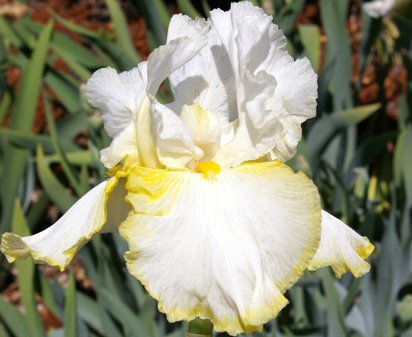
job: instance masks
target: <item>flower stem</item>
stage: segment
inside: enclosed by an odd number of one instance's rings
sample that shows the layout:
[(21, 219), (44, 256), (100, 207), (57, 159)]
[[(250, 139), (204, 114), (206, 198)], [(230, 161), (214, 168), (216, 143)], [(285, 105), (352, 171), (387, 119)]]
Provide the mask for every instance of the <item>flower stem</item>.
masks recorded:
[(212, 337), (213, 335), (213, 324), (209, 321), (210, 320), (197, 318), (189, 322), (188, 330), (186, 334), (186, 337)]

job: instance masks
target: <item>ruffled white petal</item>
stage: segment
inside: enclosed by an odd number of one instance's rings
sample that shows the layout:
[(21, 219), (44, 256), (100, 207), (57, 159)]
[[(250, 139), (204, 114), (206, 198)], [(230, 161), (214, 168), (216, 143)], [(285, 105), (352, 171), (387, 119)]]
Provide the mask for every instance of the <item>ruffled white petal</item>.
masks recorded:
[[(109, 147), (101, 151), (101, 161), (108, 168), (112, 168), (127, 156), (135, 158), (135, 160), (152, 167), (158, 167), (157, 159), (153, 147), (146, 144), (153, 144), (153, 138), (151, 134), (147, 132), (147, 123), (141, 123), (142, 115), (146, 116), (150, 113), (150, 109), (146, 95), (147, 75), (146, 62), (141, 62), (136, 68), (119, 74), (113, 69), (108, 67), (95, 72), (87, 84), (87, 91), (90, 104), (101, 109), (106, 132), (114, 139)], [(148, 146), (150, 149), (150, 153), (148, 153)]]
[(203, 151), (196, 146), (189, 132), (178, 115), (168, 107), (158, 102), (155, 95), (161, 83), (173, 72), (183, 64), (193, 58), (205, 44), (205, 40), (199, 37), (198, 39), (180, 38), (171, 41), (167, 44), (156, 49), (150, 56), (147, 64), (148, 80), (147, 94), (151, 102), (153, 128), (155, 135), (157, 151), (160, 162), (167, 167), (176, 169), (183, 168), (191, 162), (196, 161), (203, 156)]
[(325, 211), (322, 211), (322, 228), (320, 246), (309, 266), (309, 270), (315, 270), (327, 266), (331, 266), (337, 277), (341, 277), (345, 272), (351, 272), (355, 277), (359, 277), (370, 271), (370, 264), (363, 260), (368, 258), (375, 248), (366, 237), (362, 237), (353, 230), (338, 219)]
[(109, 136), (113, 138), (120, 134), (131, 122), (135, 113), (136, 113), (145, 96), (145, 88), (146, 84), (142, 77), (138, 67), (132, 69), (132, 70), (118, 74), (115, 69), (108, 67), (96, 71), (89, 80), (86, 88), (89, 101), (91, 105), (101, 110), (105, 128)]
[(157, 101), (153, 101), (152, 106), (154, 127), (156, 138), (157, 153), (159, 160), (165, 167), (175, 169), (182, 169), (188, 166), (194, 167), (196, 161), (203, 157), (203, 152), (200, 148), (196, 146), (192, 137), (180, 117), (166, 106), (161, 104)]
[(317, 249), (320, 236), (320, 208), (318, 191), (309, 179), (301, 173), (297, 174), (280, 162), (270, 162), (257, 164), (248, 164), (213, 175), (181, 171), (156, 170), (138, 167), (131, 171), (126, 186), (130, 192), (126, 198), (134, 207), (128, 218), (119, 228), (120, 234), (129, 242), (129, 250), (125, 255), (129, 271), (143, 283), (152, 296), (159, 300), (159, 310), (166, 313), (170, 321), (191, 320), (197, 316), (212, 319), (216, 331), (226, 331), (234, 335), (245, 331), (250, 333), (275, 316), (287, 302), (282, 293), (293, 284), (307, 266)]
[(130, 123), (118, 136), (114, 138), (110, 145), (106, 148), (100, 151), (100, 160), (106, 168), (111, 168), (117, 165), (121, 160), (127, 156), (131, 156), (135, 158), (135, 160), (139, 160), (138, 153), (138, 148), (134, 123)]
[[(57, 266), (62, 270), (68, 265), (77, 251), (96, 234), (104, 230), (107, 217), (106, 212), (107, 201), (111, 192), (116, 188), (117, 182), (117, 178), (113, 177), (112, 179), (101, 183), (95, 187), (80, 199), (52, 226), (41, 232), (31, 236), (21, 237), (12, 233), (5, 233), (2, 238), (1, 247), (2, 254), (5, 254), (9, 262), (13, 262), (17, 258), (23, 258), (31, 255), (34, 261), (38, 263), (44, 263), (53, 266)], [(125, 217), (124, 211), (128, 209), (122, 206), (117, 212), (114, 219), (117, 218)], [(118, 191), (114, 194), (114, 198), (122, 195), (122, 191)], [(111, 200), (111, 202), (118, 203), (124, 202), (124, 200)], [(124, 190), (124, 183), (118, 187)], [(113, 221), (109, 221), (113, 229)]]
[(295, 61), (288, 55), (286, 48), (286, 40), (283, 34), (276, 25), (272, 24), (272, 18), (266, 15), (263, 10), (247, 2), (232, 3), (231, 11), (225, 12), (218, 10), (211, 11), (212, 23), (218, 34), (229, 56), (235, 79), (239, 124), (232, 142), (218, 152), (214, 160), (225, 166), (235, 166), (244, 161), (256, 159), (270, 152), (276, 153), (276, 159), (287, 160), (294, 154), (297, 144), (301, 137), (300, 124), (305, 120), (315, 115), (317, 91), (316, 75), (306, 59)]
[(206, 43), (206, 38), (199, 35), (193, 38), (182, 37), (168, 42), (167, 44), (159, 47), (153, 51), (149, 57), (147, 65), (147, 70), (148, 82), (146, 91), (149, 97), (154, 97), (156, 94), (162, 82), (172, 73), (195, 56)]
[(207, 37), (207, 46), (202, 49), (196, 56), (172, 73), (169, 77), (170, 84), (174, 95), (175, 101), (172, 109), (179, 114), (182, 110), (182, 106), (187, 105), (197, 104), (205, 110), (217, 115), (223, 127), (237, 117), (236, 97), (235, 92), (234, 78), (229, 59), (226, 51), (218, 37), (215, 30), (210, 30), (210, 24), (202, 19), (192, 20), (190, 17), (179, 14), (172, 17), (169, 28), (168, 35), (168, 40), (180, 37), (190, 37), (196, 34), (201, 34)]

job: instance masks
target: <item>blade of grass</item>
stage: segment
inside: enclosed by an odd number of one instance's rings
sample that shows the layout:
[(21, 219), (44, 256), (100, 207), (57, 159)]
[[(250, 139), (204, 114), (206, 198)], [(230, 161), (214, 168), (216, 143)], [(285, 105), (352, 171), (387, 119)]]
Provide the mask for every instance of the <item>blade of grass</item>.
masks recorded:
[(49, 282), (46, 277), (43, 273), (40, 273), (40, 283), (42, 300), (50, 311), (55, 315), (58, 317), (58, 314), (56, 302), (54, 297), (52, 285)]
[(89, 297), (81, 292), (77, 291), (76, 294), (76, 301), (78, 304), (78, 312), (79, 318), (94, 330), (100, 334), (100, 335), (104, 335), (103, 330), (102, 324), (100, 320), (98, 302)]
[(346, 331), (345, 318), (342, 305), (341, 307), (339, 296), (332, 277), (328, 269), (323, 269), (318, 272), (320, 276), (326, 296), (327, 300), (327, 335), (337, 337), (348, 337), (348, 332)]
[(351, 108), (353, 104), (350, 85), (351, 85), (352, 64), (351, 59), (350, 45), (346, 27), (346, 22), (348, 7), (348, 2), (339, 0), (320, 0), (321, 18), (328, 40), (327, 49), (327, 63), (335, 60), (334, 73), (332, 79), (333, 92), (334, 98), (334, 111)]
[(157, 4), (159, 0), (155, 1), (149, 0), (135, 0), (135, 2), (138, 7), (143, 13), (147, 23), (149, 29), (153, 34), (155, 42), (155, 47), (161, 44), (163, 44), (166, 40), (165, 23), (162, 19), (161, 11), (158, 11)]
[(66, 302), (65, 306), (64, 325), (64, 337), (77, 337), (78, 335), (77, 331), (76, 310), (76, 293), (75, 280), (72, 268), (70, 268), (68, 286), (66, 292)]
[(68, 160), (66, 155), (60, 143), (59, 137), (57, 133), (56, 127), (53, 116), (51, 110), (50, 104), (47, 98), (44, 97), (45, 112), (48, 124), (50, 134), (53, 146), (59, 158), (65, 174), (69, 181), (71, 186), (75, 189), (76, 193), (80, 196), (84, 194), (84, 191), (80, 187), (78, 179), (76, 177), (76, 173)]
[(316, 122), (311, 129), (307, 138), (307, 143), (309, 157), (312, 167), (316, 167), (320, 159), (323, 152), (331, 141), (337, 134), (341, 130), (357, 124), (365, 119), (380, 108), (380, 104), (372, 104), (351, 109), (340, 111), (324, 116)]
[(193, 18), (193, 19), (197, 17), (202, 17), (202, 15), (197, 11), (193, 5), (190, 0), (177, 0), (178, 7), (181, 9), (182, 13), (183, 13)]
[(10, 337), (10, 335), (6, 330), (6, 329), (2, 323), (0, 321), (0, 337)]
[[(24, 260), (16, 260), (16, 265), (18, 273), (18, 284), (25, 310), (26, 321), (30, 331), (30, 336), (35, 337), (46, 337), (37, 309), (37, 305), (35, 300), (34, 279), (34, 262), (30, 259), (26, 259)], [(21, 236), (26, 236), (31, 234), (28, 226), (22, 209), (19, 201), (16, 199), (14, 207), (12, 229), (13, 232)]]
[[(69, 57), (73, 59), (80, 64), (87, 67), (96, 68), (102, 66), (101, 62), (86, 48), (72, 38), (66, 34), (58, 31), (55, 31), (51, 39), (50, 44), (52, 49), (59, 52), (59, 54), (67, 55)], [(42, 26), (34, 21), (30, 20), (26, 20), (24, 23), (28, 30), (32, 32), (38, 34), (41, 30)]]
[(50, 9), (50, 13), (53, 18), (54, 19), (61, 24), (66, 28), (71, 31), (79, 35), (93, 39), (100, 39), (103, 37), (98, 32), (92, 31), (87, 29), (68, 20), (67, 20), (56, 13)]
[[(36, 135), (29, 133), (17, 131), (10, 129), (0, 129), (0, 137), (4, 138), (8, 141), (16, 146), (31, 150), (35, 150), (38, 143), (42, 146), (45, 152), (50, 153), (54, 153), (54, 149), (51, 138), (45, 135)], [(79, 147), (64, 139), (61, 142), (62, 148), (66, 151), (78, 151)]]
[[(6, 93), (7, 87), (7, 73), (9, 64), (8, 63), (8, 51), (4, 44), (3, 39), (0, 39), (0, 99)], [(2, 119), (1, 114), (1, 105), (0, 108), (0, 123)]]
[(0, 297), (0, 318), (6, 325), (9, 330), (17, 337), (25, 337), (30, 336), (30, 332), (27, 320), (12, 304), (6, 301)]
[(114, 0), (106, 0), (106, 4), (108, 7), (112, 21), (113, 21), (116, 38), (116, 40), (120, 47), (130, 60), (136, 64), (138, 63), (140, 59), (136, 52), (131, 39), (126, 19), (122, 10), (120, 6), (120, 3)]
[(2, 123), (11, 105), (12, 101), (10, 93), (7, 91), (6, 90), (3, 94), (3, 95), (0, 100), (0, 123)]
[[(44, 70), (49, 42), (53, 28), (53, 23), (51, 20), (41, 32), (30, 60), (24, 70), (20, 86), (15, 102), (10, 124), (10, 129), (28, 133), (31, 129), (35, 112), (38, 95), (41, 87), (43, 70)], [(28, 154), (26, 150), (17, 148), (11, 144), (7, 144), (5, 151), (5, 159), (4, 176), (8, 178), (3, 180), (1, 188), (2, 196), (2, 229), (6, 230), (10, 228), (14, 201), (14, 196), (16, 195), (23, 173)]]
[(303, 9), (305, 4), (305, 0), (295, 0), (283, 5), (278, 15), (274, 17), (274, 21), (278, 24), (283, 31), (286, 36), (289, 36), (292, 32), (298, 17)]
[(6, 41), (11, 43), (14, 47), (20, 48), (23, 46), (23, 42), (21, 38), (17, 35), (15, 30), (11, 27), (9, 23), (5, 18), (0, 16), (0, 29), (1, 35)]
[[(72, 165), (81, 166), (85, 165), (90, 166), (92, 166), (92, 161), (91, 152), (88, 150), (80, 150), (82, 151), (77, 151), (69, 152), (65, 153), (68, 160)], [(57, 155), (48, 155), (44, 157), (46, 158), (46, 160), (50, 163), (56, 162), (56, 163), (60, 162), (60, 157)]]
[(43, 150), (41, 146), (37, 146), (36, 161), (37, 169), (40, 181), (46, 192), (52, 201), (56, 202), (56, 203), (63, 212), (67, 211), (74, 203), (76, 199), (71, 195), (55, 176), (49, 168), (49, 164), (44, 156)]
[(70, 140), (76, 137), (81, 131), (87, 127), (88, 117), (86, 112), (81, 111), (79, 112), (68, 116), (56, 122), (56, 126), (57, 130), (60, 140), (66, 139)]
[(76, 84), (72, 83), (62, 74), (57, 72), (50, 67), (45, 75), (45, 81), (50, 89), (55, 93), (58, 98), (59, 102), (64, 106), (67, 111), (73, 114), (77, 113), (83, 109), (80, 103), (80, 98), (79, 93), (80, 81)]
[(318, 26), (310, 24), (306, 24), (304, 25), (299, 25), (298, 28), (299, 35), (308, 57), (312, 65), (316, 72), (320, 71), (319, 70), (320, 64), (320, 50), (321, 52), (320, 43), (320, 30)]

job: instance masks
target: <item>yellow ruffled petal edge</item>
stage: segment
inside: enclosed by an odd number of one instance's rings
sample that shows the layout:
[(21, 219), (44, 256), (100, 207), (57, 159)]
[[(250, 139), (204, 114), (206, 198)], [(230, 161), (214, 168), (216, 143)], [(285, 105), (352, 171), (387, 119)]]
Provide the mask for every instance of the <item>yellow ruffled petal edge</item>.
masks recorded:
[[(180, 308), (175, 308), (171, 309), (167, 307), (158, 294), (152, 290), (149, 284), (141, 273), (140, 274), (134, 264), (136, 258), (139, 253), (128, 251), (125, 255), (126, 263), (130, 274), (140, 281), (146, 290), (158, 303), (158, 310), (166, 315), (168, 322), (186, 321), (190, 321), (196, 318), (209, 319), (213, 324), (215, 332), (226, 332), (230, 335), (234, 336), (246, 332), (247, 334), (251, 334), (256, 331), (262, 331), (264, 325), (245, 325), (241, 320), (224, 317), (217, 317), (210, 309), (205, 306), (199, 305), (194, 307)], [(278, 315), (278, 314), (289, 302), (282, 294), (272, 299), (271, 304), (257, 310), (248, 310), (242, 318), (246, 321), (250, 320), (250, 317), (258, 317), (265, 321), (269, 321)]]
[(107, 201), (110, 194), (117, 185), (120, 177), (125, 176), (124, 172), (118, 171), (116, 175), (109, 180), (104, 190), (104, 214), (99, 223), (100, 225), (86, 235), (82, 237), (74, 244), (62, 253), (67, 256), (66, 263), (62, 264), (62, 263), (50, 257), (44, 255), (40, 252), (30, 248), (22, 239), (19, 235), (12, 233), (3, 233), (0, 250), (6, 257), (9, 263), (13, 263), (17, 259), (26, 258), (31, 256), (35, 263), (49, 265), (54, 267), (58, 267), (62, 272), (70, 263), (77, 251), (94, 236), (100, 232), (101, 232), (107, 220)]
[[(337, 278), (341, 278), (345, 273), (350, 272), (357, 278), (361, 277), (370, 271), (371, 266), (367, 261), (361, 260), (355, 266), (354, 264), (350, 265), (343, 260), (335, 259), (332, 261), (329, 259), (317, 259), (311, 262), (308, 268), (311, 272), (321, 268), (330, 266), (334, 272)], [(373, 244), (369, 240), (367, 237), (363, 237), (365, 242), (363, 245), (353, 248), (357, 255), (362, 259), (367, 259), (373, 252), (375, 248)]]
[(364, 260), (372, 254), (374, 247), (367, 238), (361, 236), (339, 219), (326, 211), (322, 211), (322, 228), (320, 244), (319, 248), (309, 266), (308, 270), (315, 270), (330, 265), (339, 279), (345, 272), (351, 272), (355, 277), (359, 277), (370, 271), (370, 264)]
[[(304, 173), (300, 172), (296, 173), (284, 163), (276, 161), (259, 163), (249, 162), (232, 169), (255, 175), (265, 175), (272, 174), (274, 169), (283, 169), (286, 174), (297, 174), (307, 186), (308, 192), (318, 202), (314, 202), (314, 207), (310, 210), (312, 220), (308, 224), (311, 228), (312, 236), (308, 239), (311, 244), (309, 248), (302, 255), (300, 262), (296, 265), (288, 276), (281, 283), (276, 285), (282, 294), (295, 283), (307, 268), (318, 248), (321, 232), (321, 213), (320, 198), (317, 187), (313, 183)], [(196, 318), (209, 319), (213, 324), (215, 332), (226, 332), (233, 336), (243, 333), (251, 334), (256, 331), (262, 331), (264, 325), (246, 325), (238, 318), (217, 317), (205, 306), (199, 305), (194, 307), (180, 308), (168, 308), (157, 293), (151, 289), (150, 284), (138, 270), (135, 265), (135, 261), (138, 257), (139, 251), (126, 251), (125, 256), (126, 263), (130, 274), (139, 280), (150, 295), (152, 297), (158, 301), (158, 307), (159, 311), (165, 314), (169, 322), (174, 322), (183, 320), (190, 321)], [(281, 294), (272, 299), (269, 305), (258, 309), (252, 309), (246, 310), (246, 314), (241, 318), (245, 321), (250, 321), (252, 317), (259, 317), (259, 320), (267, 322), (275, 318), (279, 312), (290, 302)], [(150, 184), (156, 184), (169, 171), (158, 169), (152, 169), (144, 167), (134, 167), (128, 177), (132, 181), (127, 183), (126, 188), (139, 192), (145, 189), (145, 187), (136, 183), (132, 176), (139, 176), (144, 177), (145, 182), (150, 182)], [(136, 226), (131, 216), (122, 223), (120, 230), (120, 234), (128, 241), (132, 239), (127, 235), (127, 227), (131, 228)], [(160, 190), (156, 195), (151, 195), (151, 198), (157, 198), (162, 194)]]

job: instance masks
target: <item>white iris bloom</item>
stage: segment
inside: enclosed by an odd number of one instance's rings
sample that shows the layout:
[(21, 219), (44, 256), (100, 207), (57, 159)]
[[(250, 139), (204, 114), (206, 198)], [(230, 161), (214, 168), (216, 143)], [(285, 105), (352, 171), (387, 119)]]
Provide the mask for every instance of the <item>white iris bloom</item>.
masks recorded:
[[(287, 52), (285, 36), (262, 10), (246, 2), (232, 4), (230, 11), (213, 10), (209, 20), (194, 20), (182, 15), (173, 15), (168, 32), (167, 44), (156, 49), (149, 58), (130, 71), (119, 74), (111, 68), (97, 70), (86, 85), (90, 103), (102, 111), (106, 131), (113, 140), (110, 147), (101, 151), (101, 158), (111, 177), (94, 188), (77, 202), (57, 223), (44, 231), (29, 237), (22, 237), (9, 233), (4, 234), (1, 249), (11, 263), (17, 258), (30, 256), (37, 262), (65, 268), (79, 248), (96, 234), (103, 231), (118, 231), (128, 242), (129, 250), (125, 255), (128, 269), (159, 303), (159, 310), (165, 313), (170, 321), (191, 320), (198, 317), (211, 319), (216, 330), (236, 334), (260, 329), (263, 324), (276, 316), (287, 303), (283, 293), (294, 284), (306, 269), (312, 270), (330, 265), (339, 276), (348, 271), (359, 277), (371, 268), (364, 260), (373, 251), (373, 246), (335, 217), (321, 210), (318, 190), (309, 178), (301, 173), (295, 173), (283, 163), (294, 155), (301, 136), (301, 123), (315, 115), (317, 92), (317, 77), (307, 59), (294, 60)], [(174, 103), (162, 104), (155, 98), (159, 87), (168, 77), (174, 96)]]

